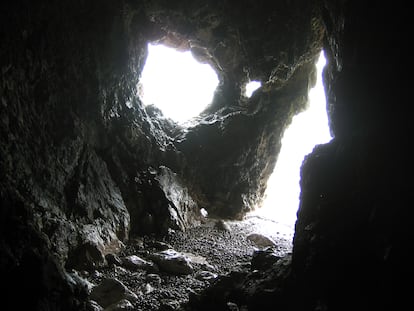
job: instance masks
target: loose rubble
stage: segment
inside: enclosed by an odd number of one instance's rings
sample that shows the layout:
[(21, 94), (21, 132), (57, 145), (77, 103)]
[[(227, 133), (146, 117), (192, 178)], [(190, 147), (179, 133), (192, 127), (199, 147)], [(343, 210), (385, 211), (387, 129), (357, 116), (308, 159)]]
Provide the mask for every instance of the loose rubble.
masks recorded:
[[(245, 273), (270, 266), (291, 251), (291, 241), (288, 236), (282, 234), (276, 230), (277, 226), (272, 224), (275, 229), (274, 236), (263, 234), (258, 230), (266, 220), (260, 219), (248, 219), (244, 222), (207, 219), (202, 225), (183, 232), (179, 231), (172, 231), (164, 237), (147, 236), (131, 239), (122, 252), (118, 254), (109, 254), (105, 256), (107, 265), (89, 272), (85, 271), (73, 272), (73, 279), (78, 282), (84, 282), (85, 286), (89, 288), (89, 310), (93, 311), (104, 310), (141, 310), (145, 311), (166, 310), (189, 310), (188, 303), (191, 297), (197, 297), (207, 288), (224, 278), (232, 278), (235, 273)], [(230, 311), (237, 307), (229, 300), (228, 305)]]

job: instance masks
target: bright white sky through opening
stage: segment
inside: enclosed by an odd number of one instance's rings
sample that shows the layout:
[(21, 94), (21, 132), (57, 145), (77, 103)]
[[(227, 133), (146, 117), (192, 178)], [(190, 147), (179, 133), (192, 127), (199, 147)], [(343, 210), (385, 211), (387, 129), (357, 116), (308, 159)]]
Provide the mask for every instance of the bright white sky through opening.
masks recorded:
[(182, 123), (198, 115), (211, 103), (214, 93), (219, 81), (216, 72), (207, 64), (202, 64), (195, 60), (190, 51), (180, 52), (174, 49), (161, 45), (154, 45), (148, 44), (148, 56), (141, 76), (140, 83), (142, 86), (142, 100), (145, 105), (155, 105), (162, 111), (165, 116), (179, 123)]
[(299, 206), (300, 184), (299, 186), (300, 174), (300, 168), (304, 158), (307, 154), (311, 153), (315, 145), (329, 142), (331, 138), (328, 122), (326, 107), (326, 100), (322, 80), (322, 70), (326, 62), (323, 52), (322, 51), (317, 64), (317, 82), (314, 88), (311, 89), (309, 95), (309, 105), (307, 110), (299, 114), (294, 117), (291, 124), (285, 132), (282, 141), (282, 147), (273, 173), (268, 180), (264, 202), (261, 208), (257, 209), (254, 213), (274, 220), (289, 227), (293, 232), (296, 219), (296, 214)]
[(247, 82), (245, 89), (246, 89), (245, 94), (246, 97), (251, 97), (254, 91), (261, 87), (261, 82), (259, 81), (252, 81), (248, 83)]

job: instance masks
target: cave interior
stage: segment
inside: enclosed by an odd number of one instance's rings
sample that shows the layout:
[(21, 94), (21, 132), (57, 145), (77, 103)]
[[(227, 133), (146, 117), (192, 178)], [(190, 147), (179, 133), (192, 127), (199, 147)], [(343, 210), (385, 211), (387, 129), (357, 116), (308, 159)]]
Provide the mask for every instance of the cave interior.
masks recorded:
[[(107, 254), (117, 255), (133, 238), (148, 235), (164, 236), (173, 230), (185, 232), (202, 221), (201, 209), (206, 209), (213, 218), (238, 221), (260, 204), (281, 147), (281, 137), (294, 116), (306, 108), (309, 90), (315, 84), (315, 64), (322, 49), (325, 53), (327, 62), (323, 75), (332, 140), (315, 148), (302, 164), (300, 204), (289, 258), (269, 267), (254, 290), (248, 285), (253, 275), (237, 276), (229, 282), (222, 281), (198, 297), (187, 310), (240, 310), (278, 310), (395, 310), (409, 302), (412, 238), (410, 210), (412, 162), (410, 156), (411, 119), (409, 109), (411, 83), (409, 53), (410, 11), (403, 6), (347, 0), (208, 1), (204, 0), (40, 1), (17, 0), (0, 3), (1, 70), (0, 103), (0, 272), (4, 287), (1, 304), (8, 310), (93, 310), (80, 283), (68, 277), (68, 270), (93, 270), (107, 265)], [(147, 43), (158, 43), (183, 51), (190, 51), (197, 60), (214, 68), (220, 80), (212, 102), (190, 125), (182, 126), (165, 117), (158, 108), (142, 105), (137, 87), (147, 55)], [(249, 98), (244, 95), (246, 82), (260, 80), (263, 86)], [(215, 299), (225, 287), (234, 287), (232, 305), (224, 297)]]

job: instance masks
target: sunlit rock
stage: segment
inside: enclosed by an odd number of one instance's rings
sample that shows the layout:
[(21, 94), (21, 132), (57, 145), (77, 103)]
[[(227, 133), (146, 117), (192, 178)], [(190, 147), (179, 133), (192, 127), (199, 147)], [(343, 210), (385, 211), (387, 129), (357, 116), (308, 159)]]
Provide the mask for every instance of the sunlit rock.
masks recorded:
[(259, 248), (272, 247), (276, 246), (275, 241), (274, 241), (270, 238), (264, 235), (256, 233), (252, 233), (247, 236), (247, 239), (253, 243)]
[(143, 259), (138, 256), (134, 255), (131, 255), (120, 258), (124, 267), (129, 269), (132, 270), (137, 270), (139, 269), (152, 272), (156, 271), (159, 269), (153, 263)]
[(189, 274), (193, 272), (193, 267), (189, 258), (186, 256), (172, 249), (169, 249), (164, 251), (156, 253), (150, 255), (150, 257), (159, 267), (163, 271), (173, 274)]

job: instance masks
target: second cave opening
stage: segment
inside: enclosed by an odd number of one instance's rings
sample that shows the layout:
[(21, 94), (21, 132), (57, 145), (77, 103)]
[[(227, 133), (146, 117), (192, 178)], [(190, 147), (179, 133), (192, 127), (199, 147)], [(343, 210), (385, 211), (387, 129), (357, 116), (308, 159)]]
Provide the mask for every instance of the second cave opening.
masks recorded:
[(307, 109), (294, 117), (291, 124), (286, 130), (282, 139), (282, 145), (275, 168), (268, 181), (264, 199), (261, 207), (254, 211), (253, 214), (272, 219), (284, 225), (293, 232), (296, 219), (296, 215), (299, 205), (300, 187), (299, 183), (300, 179), (300, 169), (305, 156), (310, 153), (316, 145), (329, 142), (332, 138), (329, 127), (326, 106), (326, 101), (322, 77), (322, 73), (326, 60), (322, 50), (316, 65), (317, 69), (317, 78), (315, 86), (309, 91), (309, 104)]

